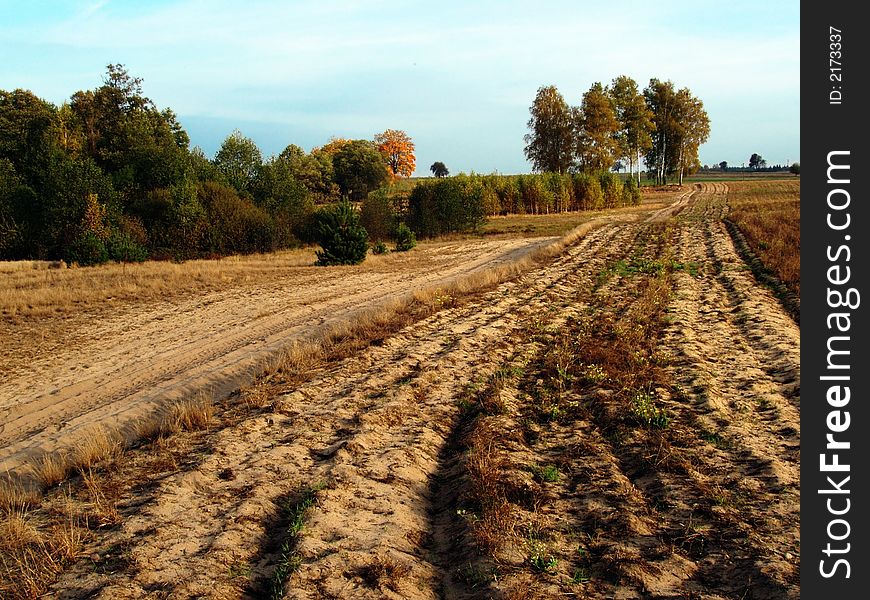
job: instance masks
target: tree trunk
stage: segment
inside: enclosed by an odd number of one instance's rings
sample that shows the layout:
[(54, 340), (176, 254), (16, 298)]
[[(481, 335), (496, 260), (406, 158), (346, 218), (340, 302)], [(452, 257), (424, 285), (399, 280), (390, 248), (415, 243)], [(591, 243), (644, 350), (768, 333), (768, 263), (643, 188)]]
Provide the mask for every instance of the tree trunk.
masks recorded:
[(683, 146), (681, 143), (680, 149), (678, 155), (678, 161), (679, 181), (679, 185), (682, 186), (683, 182)]

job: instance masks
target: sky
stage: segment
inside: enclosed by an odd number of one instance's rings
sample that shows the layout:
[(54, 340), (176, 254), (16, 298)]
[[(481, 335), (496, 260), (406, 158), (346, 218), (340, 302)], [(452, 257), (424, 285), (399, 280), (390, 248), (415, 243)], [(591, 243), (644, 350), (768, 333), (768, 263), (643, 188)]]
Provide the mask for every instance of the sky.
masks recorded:
[(0, 90), (26, 89), (59, 106), (77, 91), (100, 87), (108, 63), (120, 63), (143, 82), (144, 93), (160, 108), (172, 108), (196, 145), (211, 157), (234, 128), (255, 141), (265, 156), (277, 154), (291, 142), (309, 150), (335, 137), (370, 139), (387, 128), (405, 130), (416, 143), (417, 175), (427, 175), (432, 162), (443, 161), (452, 172), (519, 173), (531, 171), (523, 152), (530, 106), (539, 87), (554, 84), (570, 105), (578, 105), (593, 82), (607, 83), (619, 75), (629, 75), (643, 88), (653, 76), (688, 88), (703, 102), (711, 122), (711, 136), (699, 151), (702, 164), (742, 165), (756, 152), (773, 165), (800, 162), (799, 1), (707, 3), (667, 0), (653, 2), (509, 1), (265, 0), (40, 1), (0, 0)]

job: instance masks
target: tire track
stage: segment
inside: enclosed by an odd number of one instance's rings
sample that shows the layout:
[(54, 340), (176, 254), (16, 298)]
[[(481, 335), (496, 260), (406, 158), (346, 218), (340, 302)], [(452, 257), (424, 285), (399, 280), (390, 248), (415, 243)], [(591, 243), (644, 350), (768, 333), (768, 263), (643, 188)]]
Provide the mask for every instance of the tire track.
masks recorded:
[[(213, 574), (227, 571), (227, 565), (249, 561), (265, 543), (252, 543), (271, 534), (264, 530), (263, 515), (274, 515), (279, 509), (274, 503), (294, 488), (326, 480), (334, 482), (320, 500), (299, 551), (307, 560), (320, 555), (323, 535), (354, 557), (357, 563), (371, 559), (370, 552), (354, 551), (354, 539), (380, 532), (377, 544), (392, 549), (402, 530), (426, 532), (425, 489), (429, 477), (438, 467), (438, 452), (457, 408), (456, 403), (468, 381), (494, 368), (495, 357), (506, 351), (505, 339), (523, 316), (534, 314), (536, 307), (589, 279), (604, 265), (605, 255), (624, 245), (627, 231), (610, 226), (591, 233), (545, 269), (535, 270), (517, 282), (504, 284), (479, 302), (440, 312), (342, 364), (276, 401), (277, 414), (259, 416), (218, 434), (213, 451), (196, 471), (177, 475), (162, 483), (156, 502), (125, 521), (123, 538), (136, 544), (133, 551), (138, 572), (131, 579), (111, 582), (102, 592), (103, 597), (135, 597), (144, 590), (170, 587), (179, 596), (241, 593), (238, 582), (229, 581), (216, 593)], [(386, 502), (395, 518), (400, 506), (408, 513), (385, 533), (372, 524), (386, 525), (382, 504)], [(438, 569), (414, 556), (414, 577), (433, 578)], [(252, 567), (262, 578), (274, 566), (275, 557), (259, 557)], [(230, 468), (238, 477), (231, 482), (221, 482), (215, 475)], [(301, 568), (298, 578), (304, 581), (308, 574), (325, 566)], [(318, 515), (328, 515), (328, 523), (318, 523)]]
[(384, 271), (310, 268), (290, 269), (301, 276), (290, 290), (284, 288), (295, 279), (284, 279), (258, 290), (232, 290), (174, 305), (168, 302), (133, 318), (123, 317), (96, 324), (99, 340), (46, 360), (36, 361), (28, 371), (0, 383), (0, 469), (13, 473), (38, 454), (71, 447), (99, 421), (115, 427), (130, 425), (171, 402), (205, 390), (222, 396), (250, 381), (263, 362), (296, 340), (316, 334), (319, 330), (414, 288), (441, 282), (507, 262), (552, 240), (436, 244), (416, 257), (420, 264), (413, 273), (385, 266)]

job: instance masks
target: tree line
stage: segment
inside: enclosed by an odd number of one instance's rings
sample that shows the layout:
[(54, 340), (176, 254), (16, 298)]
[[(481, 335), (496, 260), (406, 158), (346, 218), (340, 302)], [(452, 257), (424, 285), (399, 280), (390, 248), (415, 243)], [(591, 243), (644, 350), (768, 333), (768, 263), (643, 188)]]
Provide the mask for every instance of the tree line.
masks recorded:
[(710, 122), (702, 103), (686, 88), (676, 89), (674, 83), (653, 78), (642, 92), (634, 80), (626, 76), (619, 76), (606, 86), (596, 81), (583, 96), (579, 106), (570, 106), (555, 86), (543, 86), (539, 88), (530, 110), (529, 133), (524, 136), (526, 157), (536, 171), (563, 173), (572, 172), (593, 173), (611, 170), (617, 163), (626, 162), (632, 175), (640, 182), (641, 159), (658, 184), (666, 184), (669, 177), (676, 177), (681, 184), (684, 176), (700, 168), (698, 149), (709, 138)]
[(383, 188), (370, 194), (361, 205), (361, 222), (373, 242), (394, 239), (399, 227), (406, 225), (419, 237), (435, 237), (446, 234), (478, 231), (489, 216), (513, 214), (546, 214), (619, 207), (638, 204), (641, 199), (639, 187), (633, 178), (624, 179), (612, 172), (586, 173), (564, 173), (548, 172), (540, 174), (512, 175), (488, 174), (461, 174), (454, 176), (417, 181), (409, 193), (390, 193)]
[(333, 203), (344, 197), (359, 202), (390, 179), (410, 176), (415, 167), (413, 141), (402, 131), (388, 130), (367, 141), (336, 138), (308, 152), (291, 143), (278, 155), (265, 159), (254, 142), (237, 131), (228, 136), (211, 160), (197, 147), (190, 149), (190, 139), (171, 109), (160, 109), (143, 92), (141, 79), (131, 76), (122, 65), (109, 65), (101, 86), (76, 93), (59, 107), (25, 90), (0, 91), (0, 259), (63, 259), (89, 265), (107, 260), (135, 261), (148, 257), (174, 259), (269, 251), (309, 241), (316, 232), (315, 214), (319, 205)]

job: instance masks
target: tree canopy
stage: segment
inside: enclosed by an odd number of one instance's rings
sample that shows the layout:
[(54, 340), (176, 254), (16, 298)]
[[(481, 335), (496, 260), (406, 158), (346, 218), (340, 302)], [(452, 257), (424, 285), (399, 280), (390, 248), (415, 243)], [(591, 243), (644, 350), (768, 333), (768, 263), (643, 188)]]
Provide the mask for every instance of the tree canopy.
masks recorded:
[(620, 128), (617, 120), (613, 101), (601, 83), (595, 82), (583, 96), (576, 123), (577, 137), (577, 158), (581, 169), (592, 172), (609, 170), (617, 158), (618, 141), (616, 135)]
[(385, 162), (391, 176), (395, 178), (400, 177), (410, 177), (416, 168), (415, 147), (413, 141), (404, 131), (388, 129), (374, 137), (374, 141)]
[(570, 108), (555, 86), (542, 86), (538, 91), (530, 110), (531, 116), (527, 124), (531, 132), (525, 135), (525, 154), (535, 171), (549, 171), (565, 173), (573, 162), (575, 152), (574, 119)]
[(315, 205), (337, 202), (342, 191), (357, 201), (387, 180), (387, 163), (402, 177), (413, 171), (413, 144), (401, 131), (389, 130), (378, 136), (383, 150), (396, 146), (383, 156), (373, 141), (334, 138), (309, 152), (289, 143), (280, 154), (265, 159), (254, 141), (236, 129), (225, 139), (211, 160), (199, 147), (189, 148), (190, 138), (171, 108), (160, 108), (143, 93), (143, 81), (118, 64), (110, 64), (97, 88), (77, 91), (59, 108), (26, 90), (0, 91), (0, 259), (38, 258), (49, 259), (65, 258), (85, 265), (106, 260), (141, 260), (147, 257), (181, 259), (238, 252), (268, 251), (313, 239)]
[(753, 153), (749, 160), (749, 167), (756, 170), (763, 169), (767, 166), (766, 160), (759, 154)]
[(639, 183), (641, 157), (659, 182), (665, 182), (669, 176), (675, 175), (682, 181), (683, 176), (699, 168), (698, 149), (709, 138), (710, 124), (702, 103), (685, 88), (676, 90), (673, 83), (652, 79), (648, 87), (641, 92), (634, 80), (626, 76), (618, 76), (607, 87), (596, 81), (584, 95), (579, 107), (570, 107), (554, 85), (540, 87), (530, 109), (531, 117), (527, 124), (531, 131), (524, 136), (526, 157), (535, 171), (563, 173), (569, 170), (590, 173), (612, 170), (627, 161), (630, 172), (636, 173)]
[(382, 156), (373, 142), (366, 140), (353, 140), (343, 145), (333, 158), (333, 165), (335, 180), (339, 187), (342, 194), (355, 201), (360, 201), (386, 181), (388, 177), (388, 172)]
[(430, 166), (430, 170), (436, 178), (441, 178), (445, 177), (449, 175), (449, 171), (445, 164), (440, 161), (436, 161)]

